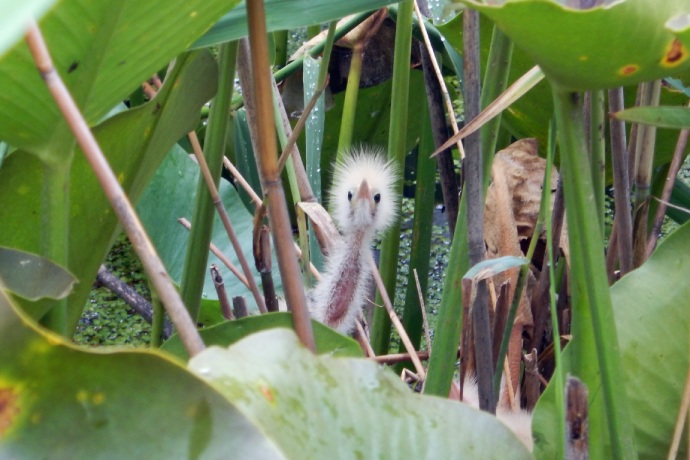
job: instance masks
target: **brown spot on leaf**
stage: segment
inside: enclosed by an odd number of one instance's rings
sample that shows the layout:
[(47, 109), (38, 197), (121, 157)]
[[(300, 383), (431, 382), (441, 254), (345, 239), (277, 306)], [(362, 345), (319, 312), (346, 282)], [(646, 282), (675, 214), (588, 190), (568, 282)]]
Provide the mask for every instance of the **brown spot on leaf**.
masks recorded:
[(623, 76), (629, 76), (635, 73), (639, 70), (639, 66), (634, 64), (624, 66), (619, 70), (619, 74)]
[(259, 387), (260, 391), (270, 404), (274, 404), (275, 402), (275, 398), (272, 389), (266, 385), (262, 384)]
[(19, 394), (14, 388), (0, 387), (0, 439), (4, 437), (15, 421), (20, 412), (19, 402)]
[(678, 65), (687, 59), (689, 54), (688, 49), (684, 46), (680, 40), (676, 38), (670, 44), (667, 48), (665, 53), (661, 61), (661, 65), (665, 67), (674, 67)]

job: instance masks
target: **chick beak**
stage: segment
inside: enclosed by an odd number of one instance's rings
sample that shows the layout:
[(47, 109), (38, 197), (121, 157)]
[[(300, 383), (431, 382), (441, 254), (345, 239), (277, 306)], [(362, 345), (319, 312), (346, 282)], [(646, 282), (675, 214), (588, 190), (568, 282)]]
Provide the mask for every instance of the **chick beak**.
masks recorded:
[(364, 202), (368, 202), (370, 205), (370, 209), (373, 209), (375, 203), (374, 202), (372, 194), (366, 179), (363, 179), (360, 185), (357, 190), (355, 197), (355, 203)]

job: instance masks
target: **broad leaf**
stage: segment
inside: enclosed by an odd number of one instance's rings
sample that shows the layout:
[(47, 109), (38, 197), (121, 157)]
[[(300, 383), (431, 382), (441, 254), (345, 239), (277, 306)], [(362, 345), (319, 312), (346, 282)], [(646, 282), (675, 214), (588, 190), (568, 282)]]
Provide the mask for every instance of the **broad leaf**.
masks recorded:
[[(225, 322), (198, 330), (206, 346), (217, 345), (226, 347), (251, 334), (268, 329), (279, 328), (291, 329), (293, 325), (292, 314), (281, 312), (248, 317)], [(342, 335), (318, 322), (312, 320), (312, 326), (317, 349), (317, 353), (345, 357), (362, 357), (361, 347), (352, 339)], [(190, 358), (177, 334), (163, 344), (162, 349), (186, 361)]]
[[(690, 225), (685, 225), (664, 240), (646, 263), (623, 278), (611, 288), (613, 307), (626, 382), (620, 382), (621, 390), (627, 390), (636, 437), (636, 449), (642, 459), (663, 458), (667, 455), (690, 361), (688, 342), (690, 319), (687, 313), (687, 300), (690, 296), (690, 286), (687, 282), (687, 275), (690, 271), (690, 260), (686, 256), (690, 251)], [(539, 458), (554, 458), (553, 441), (558, 434), (555, 430), (553, 388), (549, 387), (540, 400), (534, 419), (535, 451)], [(605, 442), (606, 438), (602, 396), (599, 384), (593, 387), (590, 382), (590, 453), (593, 458), (607, 458)], [(583, 338), (575, 336), (564, 352), (566, 366), (576, 355)], [(597, 371), (589, 381), (599, 383)], [(685, 457), (685, 442), (678, 457)]]
[[(150, 1), (143, 5), (137, 0), (118, 0), (102, 2), (83, 0), (63, 0), (44, 17), (40, 24), (56, 68), (90, 124), (95, 123), (142, 82), (165, 66), (235, 4), (238, 0), (166, 0)], [(17, 45), (0, 60), (0, 138), (10, 144), (44, 156), (65, 157), (65, 139), (71, 138), (58, 110), (29, 55), (27, 46), (23, 42)]]
[(0, 290), (0, 390), (0, 458), (48, 458), (55, 459), (96, 458), (225, 458), (232, 455), (238, 458), (283, 458), (269, 438), (249, 419), (215, 390), (162, 353), (149, 351), (94, 352), (73, 345), (54, 335), (42, 332), (18, 311), (4, 292)]
[[(553, 0), (506, 0), (497, 5), (470, 0), (461, 1), (486, 15), (540, 66), (550, 80), (562, 87), (577, 91), (630, 85), (690, 70), (690, 25), (686, 0), (669, 0), (662, 2), (650, 2), (646, 0), (621, 0), (586, 10), (575, 10)], [(630, 29), (634, 23), (634, 34)]]
[(190, 367), (219, 390), (268, 433), (273, 433), (275, 441), (289, 458), (303, 458), (307, 451), (310, 458), (404, 458), (526, 459), (532, 457), (518, 439), (494, 417), (457, 402), (412, 393), (396, 376), (369, 360), (314, 355), (301, 345), (292, 331), (276, 329), (254, 334), (228, 348), (211, 347), (190, 360)]

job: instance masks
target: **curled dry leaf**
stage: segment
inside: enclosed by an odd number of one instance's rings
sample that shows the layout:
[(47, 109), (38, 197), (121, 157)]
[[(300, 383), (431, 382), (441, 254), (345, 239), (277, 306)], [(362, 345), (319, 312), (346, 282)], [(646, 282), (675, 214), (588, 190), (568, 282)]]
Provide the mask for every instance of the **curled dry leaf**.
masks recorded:
[(301, 202), (297, 204), (305, 213), (309, 218), (320, 247), (324, 255), (328, 255), (330, 250), (341, 237), (333, 221), (328, 213), (321, 204), (314, 202)]
[[(523, 257), (520, 242), (533, 236), (538, 219), (546, 161), (538, 156), (538, 145), (536, 139), (522, 139), (499, 151), (494, 158), (491, 177), (492, 181), (487, 191), (484, 221), (484, 235), (487, 248), (487, 258), (495, 258), (509, 256)], [(526, 289), (523, 292), (511, 334), (508, 357), (511, 380), (515, 389), (519, 378), (523, 331), (529, 335), (534, 324), (530, 307), (530, 292), (535, 279), (530, 271)], [(509, 298), (513, 298), (518, 275), (518, 268), (513, 268), (497, 275), (494, 281), (497, 286), (509, 281)], [(551, 185), (555, 189), (558, 179), (558, 172), (554, 167), (551, 173)]]

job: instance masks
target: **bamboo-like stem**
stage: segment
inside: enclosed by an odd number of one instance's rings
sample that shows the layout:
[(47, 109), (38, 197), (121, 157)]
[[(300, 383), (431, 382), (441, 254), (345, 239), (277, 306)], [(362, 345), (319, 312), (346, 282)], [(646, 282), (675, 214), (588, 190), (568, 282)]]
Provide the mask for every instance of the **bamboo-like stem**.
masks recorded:
[(362, 69), (362, 56), (364, 45), (360, 39), (355, 45), (353, 50), (349, 69), (342, 114), (337, 147), (337, 160), (342, 160), (347, 150), (351, 145), (360, 81)]
[(615, 458), (636, 459), (632, 424), (629, 413), (627, 394), (624, 388), (623, 372), (620, 359), (616, 329), (613, 319), (611, 302), (602, 250), (603, 243), (598, 221), (590, 218), (591, 209), (595, 207), (590, 163), (585, 151), (581, 96), (553, 86), (556, 121), (558, 126), (569, 236), (571, 251), (571, 268), (573, 309), (588, 309), (591, 314), (592, 327), (599, 361), (603, 397), (607, 418), (612, 451)]
[[(404, 170), (403, 166), (406, 153), (408, 108), (413, 6), (413, 0), (406, 0), (399, 3), (399, 9), (396, 26), (393, 78), (391, 97), (391, 113), (388, 142), (388, 156), (398, 167), (400, 171)], [(396, 291), (398, 257), (400, 241), (400, 225), (396, 224), (388, 231), (381, 245), (381, 256), (380, 260), (381, 274), (384, 284), (389, 296)], [(375, 308), (371, 331), (371, 341), (372, 347), (377, 354), (384, 354), (388, 352), (390, 341), (390, 334), (391, 322), (386, 312)], [(403, 189), (403, 179), (402, 174), (395, 186), (396, 193), (401, 197)], [(383, 293), (378, 292), (375, 303), (381, 304)]]
[(197, 137), (195, 132), (189, 132), (189, 138), (203, 177), (211, 197), (212, 202), (216, 209), (230, 240), (243, 271), (250, 290), (261, 313), (267, 312), (264, 300), (259, 290), (250, 267), (242, 251), (242, 248), (220, 197), (219, 193), (207, 164)]
[(258, 161), (263, 187), (269, 203), (268, 210), (277, 257), (287, 303), (292, 312), (295, 331), (303, 344), (315, 353), (315, 345), (310, 316), (307, 309), (305, 292), (302, 284), (295, 251), (293, 246), (292, 235), (286, 203), (278, 168), (278, 158), (272, 110), (272, 89), (266, 33), (265, 13), (263, 0), (251, 0), (246, 4), (249, 29), (249, 40), (251, 47), (251, 65), (254, 88), (254, 100), (256, 107), (256, 119), (258, 132), (263, 133), (257, 140)]
[(155, 289), (158, 293), (190, 356), (194, 356), (205, 348), (193, 322), (176, 289), (130, 202), (109, 165), (82, 115), (61, 78), (54, 68), (50, 55), (40, 30), (35, 22), (30, 22), (26, 36), (26, 41), (38, 69), (48, 88), (67, 122), (118, 218)]
[(228, 128), (228, 121), (234, 85), (238, 43), (236, 42), (221, 44), (219, 51), (219, 89), (211, 105), (206, 132), (203, 156), (210, 172), (198, 178), (194, 211), (192, 218), (193, 225), (188, 242), (180, 287), (180, 294), (192, 317), (197, 318), (199, 312), (205, 277), (207, 272), (208, 254), (207, 248), (212, 236), (215, 197), (209, 192), (208, 180), (217, 189), (220, 181)]
[[(630, 208), (630, 188), (626, 144), (625, 122), (612, 118), (610, 122), (611, 150), (613, 177), (615, 212), (615, 226), (618, 255), (621, 275), (624, 275), (633, 269), (632, 252), (632, 218)], [(608, 91), (610, 113), (624, 110), (623, 88), (619, 87)]]
[(652, 228), (647, 242), (645, 259), (650, 257), (656, 246), (661, 230), (663, 222), (674, 185), (676, 177), (682, 165), (685, 150), (687, 146), (690, 134), (690, 130), (686, 129), (680, 131), (672, 159), (658, 206), (656, 212)]

